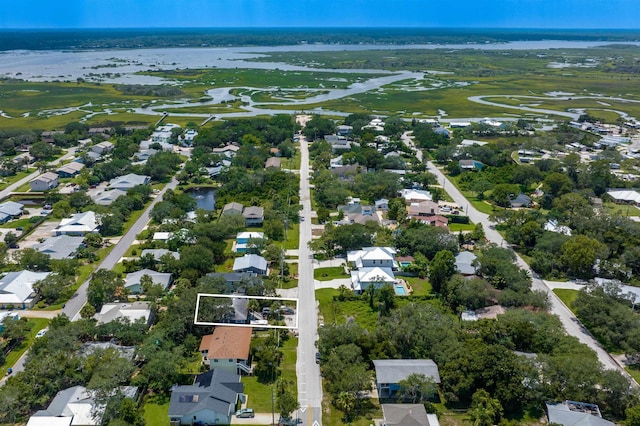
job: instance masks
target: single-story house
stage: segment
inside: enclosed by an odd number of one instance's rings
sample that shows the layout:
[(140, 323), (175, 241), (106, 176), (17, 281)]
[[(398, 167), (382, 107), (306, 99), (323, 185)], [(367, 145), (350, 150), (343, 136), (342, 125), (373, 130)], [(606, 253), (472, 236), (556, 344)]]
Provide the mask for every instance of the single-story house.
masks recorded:
[(441, 227), (447, 229), (448, 229), (448, 220), (445, 216), (439, 215), (435, 215), (431, 216), (412, 216), (411, 219), (414, 219), (426, 224), (433, 226)]
[(5, 309), (12, 307), (19, 309), (27, 309), (32, 307), (36, 300), (36, 294), (33, 287), (35, 283), (47, 277), (51, 273), (47, 272), (34, 272), (26, 270), (15, 272), (9, 272), (0, 279), (0, 308)]
[(373, 206), (367, 205), (361, 205), (357, 203), (352, 203), (354, 204), (338, 205), (337, 210), (342, 212), (346, 215), (355, 215), (359, 214), (367, 216), (372, 216), (374, 211)]
[(382, 199), (376, 200), (374, 203), (375, 209), (379, 211), (388, 211), (389, 209), (389, 200), (384, 198)]
[(114, 147), (113, 143), (107, 141), (103, 141), (94, 145), (90, 148), (91, 151), (100, 155), (103, 155), (113, 151)]
[(39, 410), (32, 416), (27, 424), (29, 426), (57, 426), (58, 424), (67, 426), (76, 425), (89, 426), (100, 425), (104, 414), (105, 406), (97, 404), (92, 393), (82, 386), (76, 386), (58, 392), (46, 410)]
[(236, 157), (235, 156), (237, 152), (240, 148), (235, 145), (231, 144), (220, 148), (214, 148), (212, 151), (213, 154), (217, 154), (223, 157), (230, 158)]
[(434, 215), (439, 214), (440, 210), (438, 203), (429, 200), (416, 203), (412, 203), (406, 206), (408, 217), (416, 217), (418, 216), (425, 217)]
[(168, 152), (172, 152), (174, 147), (172, 144), (164, 141), (156, 141), (149, 139), (150, 140), (145, 140), (140, 142), (139, 149), (141, 151), (150, 150), (148, 149), (153, 149), (152, 146), (156, 146), (157, 147), (159, 145), (162, 151)]
[(546, 403), (549, 423), (557, 424), (565, 426), (614, 426), (613, 422), (603, 419), (600, 412), (598, 405), (587, 403), (571, 401), (566, 400), (562, 403)]
[(336, 131), (339, 136), (348, 136), (352, 133), (353, 129), (353, 127), (348, 125), (339, 125), (338, 127), (337, 125)]
[(484, 166), (482, 162), (474, 160), (466, 159), (464, 160), (459, 160), (459, 165), (461, 169), (466, 170), (482, 170)]
[(84, 237), (80, 236), (62, 235), (50, 237), (44, 241), (32, 247), (41, 253), (47, 254), (52, 259), (58, 260), (75, 257), (77, 250), (83, 245)]
[(125, 191), (130, 189), (139, 185), (145, 185), (149, 183), (151, 179), (150, 176), (140, 175), (131, 173), (126, 175), (117, 177), (110, 180), (108, 187), (110, 189), (119, 189)]
[(250, 250), (249, 244), (250, 240), (265, 240), (264, 232), (241, 232), (237, 234), (236, 241), (234, 247), (234, 251), (240, 253), (246, 253), (249, 248)]
[(120, 318), (127, 319), (131, 322), (135, 322), (142, 319), (145, 324), (149, 324), (151, 319), (151, 310), (148, 302), (134, 302), (132, 303), (110, 303), (103, 305), (99, 313), (96, 313), (94, 317), (98, 322), (98, 324), (108, 323)]
[(233, 266), (233, 272), (250, 272), (254, 273), (258, 275), (267, 275), (268, 268), (266, 259), (261, 256), (254, 254), (246, 254), (243, 256), (235, 259)]
[(478, 258), (475, 254), (469, 251), (463, 251), (458, 253), (455, 257), (455, 265), (458, 272), (465, 276), (475, 276), (477, 271), (477, 267), (473, 265), (474, 261)]
[(4, 223), (10, 220), (19, 218), (23, 213), (24, 205), (20, 203), (12, 201), (7, 201), (0, 204), (0, 223)]
[(376, 385), (380, 399), (389, 398), (393, 398), (400, 389), (399, 382), (406, 379), (410, 374), (421, 374), (432, 380), (436, 384), (440, 384), (440, 379), (438, 367), (433, 360), (427, 359), (387, 359), (385, 360), (373, 360), (376, 373)]
[(172, 233), (170, 232), (155, 232), (152, 238), (155, 241), (167, 241), (172, 237)]
[(242, 214), (244, 209), (244, 206), (240, 203), (234, 202), (230, 202), (223, 207), (222, 215)]
[(162, 273), (148, 269), (144, 269), (127, 274), (125, 280), (125, 288), (132, 294), (140, 294), (144, 292), (141, 282), (144, 275), (148, 276), (151, 278), (153, 285), (161, 285), (164, 289), (168, 288), (172, 281), (173, 277), (171, 273)]
[(398, 264), (395, 259), (396, 250), (391, 247), (365, 247), (361, 250), (347, 252), (347, 261), (354, 264), (356, 268), (373, 267), (384, 267), (394, 269), (398, 269)]
[(224, 279), (225, 283), (234, 287), (235, 288), (241, 283), (251, 279), (257, 277), (257, 273), (247, 272), (240, 273), (208, 273), (207, 276), (216, 278), (220, 278)]
[(141, 251), (140, 257), (144, 257), (148, 255), (152, 255), (156, 262), (160, 261), (163, 256), (167, 254), (171, 255), (174, 258), (178, 260), (180, 259), (180, 255), (178, 252), (174, 252), (167, 249), (145, 249)]
[(401, 197), (405, 199), (405, 203), (409, 204), (414, 203), (419, 203), (423, 201), (432, 201), (432, 194), (428, 191), (424, 190), (408, 189), (403, 189), (399, 192)]
[(257, 206), (251, 206), (245, 208), (242, 214), (245, 219), (245, 223), (247, 227), (257, 226), (261, 226), (263, 222), (264, 218), (264, 208)]
[(92, 198), (95, 204), (100, 205), (106, 206), (110, 205), (117, 199), (121, 196), (126, 195), (126, 191), (118, 189), (114, 189), (102, 192), (96, 195), (92, 196)]
[(281, 168), (281, 159), (277, 157), (270, 157), (266, 160), (265, 165), (265, 169), (270, 168)]
[(204, 373), (197, 375), (193, 385), (176, 386), (171, 395), (168, 413), (171, 425), (191, 425), (200, 424), (204, 425), (229, 424), (234, 413), (239, 400), (244, 399), (243, 395), (244, 387), (240, 380), (240, 376), (217, 368)]
[(617, 190), (611, 190), (607, 191), (607, 195), (616, 203), (622, 203), (629, 204), (640, 205), (640, 192), (634, 190), (622, 189)]
[(31, 191), (47, 191), (52, 189), (58, 186), (59, 182), (58, 178), (58, 174), (51, 172), (47, 172), (38, 176), (30, 181), (30, 187)]
[[(58, 392), (46, 410), (38, 410), (29, 420), (26, 426), (88, 426), (101, 425), (103, 418), (106, 406), (96, 401), (94, 394), (83, 386), (75, 386)], [(124, 386), (119, 389), (125, 397), (135, 400), (138, 395), (138, 388), (131, 386)]]
[(351, 271), (351, 284), (352, 288), (356, 294), (361, 294), (363, 291), (372, 286), (377, 289), (382, 287), (387, 284), (395, 285), (395, 277), (392, 269), (387, 267), (364, 267), (357, 270)]
[(59, 177), (64, 178), (70, 178), (75, 176), (80, 173), (81, 170), (85, 167), (84, 164), (77, 162), (73, 161), (63, 165), (57, 171)]
[(211, 369), (220, 369), (237, 375), (250, 374), (251, 370), (249, 361), (252, 332), (252, 327), (216, 326), (212, 334), (203, 336), (200, 345), (200, 351), (202, 355), (204, 364), (209, 365)]
[(97, 233), (99, 229), (99, 226), (95, 212), (91, 211), (80, 213), (74, 215), (69, 218), (62, 219), (60, 223), (52, 232), (53, 236), (65, 235), (78, 236), (83, 236), (89, 233)]
[(382, 404), (383, 413), (385, 426), (439, 426), (439, 422), (436, 414), (427, 414), (424, 404)]
[(509, 201), (512, 208), (516, 208), (529, 207), (531, 206), (532, 202), (531, 198), (527, 195), (526, 194), (520, 193), (517, 197)]

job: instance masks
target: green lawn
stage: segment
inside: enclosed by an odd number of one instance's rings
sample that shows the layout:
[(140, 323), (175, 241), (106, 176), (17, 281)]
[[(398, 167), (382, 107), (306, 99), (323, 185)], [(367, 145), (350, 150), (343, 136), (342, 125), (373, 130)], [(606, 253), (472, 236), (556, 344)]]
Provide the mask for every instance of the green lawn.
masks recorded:
[(346, 278), (350, 276), (345, 272), (343, 267), (326, 267), (324, 268), (320, 268), (314, 269), (314, 279), (321, 281), (329, 281), (335, 279)]
[(470, 223), (470, 224), (451, 223), (450, 222), (448, 226), (450, 231), (450, 232), (471, 231), (475, 230), (475, 225)]
[(23, 219), (19, 219), (5, 223), (1, 224), (0, 228), (15, 228), (22, 227), (24, 230), (30, 223), (30, 219), (28, 218), (21, 218)]
[(432, 293), (432, 287), (430, 283), (427, 279), (423, 279), (418, 277), (398, 277), (404, 280), (411, 285), (413, 291), (412, 295), (418, 296), (423, 295), (427, 295)]
[(27, 321), (32, 327), (25, 340), (16, 348), (7, 354), (5, 361), (0, 367), (1, 374), (5, 374), (8, 368), (14, 365), (18, 360), (34, 342), (36, 334), (42, 329), (46, 327), (49, 321), (48, 319), (38, 318), (30, 319)]
[(169, 408), (169, 397), (164, 397), (153, 396), (146, 399), (143, 407), (145, 423), (148, 425), (168, 426), (169, 424), (168, 412)]
[(569, 309), (573, 310), (572, 306), (578, 295), (579, 291), (570, 289), (554, 289), (553, 291)]
[(632, 205), (623, 205), (617, 204), (610, 202), (604, 202), (603, 206), (606, 212), (612, 215), (617, 215), (627, 217), (635, 217), (640, 216), (640, 209)]
[(374, 330), (378, 323), (378, 312), (371, 309), (366, 301), (362, 300), (349, 300), (341, 302), (333, 302), (333, 296), (338, 294), (338, 290), (334, 289), (321, 289), (315, 291), (319, 306), (320, 312), (324, 319), (324, 324), (344, 324), (348, 318), (352, 317), (359, 325), (369, 330)]
[(289, 228), (286, 233), (287, 237), (282, 246), (285, 250), (292, 249), (298, 249), (299, 247), (300, 229), (299, 231), (300, 224), (289, 225)]

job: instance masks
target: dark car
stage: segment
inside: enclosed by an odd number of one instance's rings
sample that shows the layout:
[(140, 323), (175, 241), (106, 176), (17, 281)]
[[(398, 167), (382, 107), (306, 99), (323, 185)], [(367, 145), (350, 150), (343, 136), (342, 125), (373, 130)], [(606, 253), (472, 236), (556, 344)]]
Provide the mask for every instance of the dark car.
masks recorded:
[(319, 352), (316, 352), (315, 357), (316, 363), (319, 364), (320, 362), (320, 360), (321, 356)]

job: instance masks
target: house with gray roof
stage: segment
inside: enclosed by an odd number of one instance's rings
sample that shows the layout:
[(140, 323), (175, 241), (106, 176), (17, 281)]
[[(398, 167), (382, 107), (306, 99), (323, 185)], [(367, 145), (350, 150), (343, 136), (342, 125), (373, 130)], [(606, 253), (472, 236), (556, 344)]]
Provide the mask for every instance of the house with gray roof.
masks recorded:
[(153, 257), (156, 262), (160, 261), (163, 256), (168, 254), (174, 258), (174, 259), (179, 260), (181, 255), (177, 252), (174, 252), (167, 249), (143, 249), (139, 257), (143, 257), (149, 255), (153, 256)]
[(439, 422), (436, 414), (427, 414), (424, 404), (382, 404), (383, 413), (385, 426), (439, 426)]
[(245, 256), (239, 257), (234, 260), (233, 271), (236, 272), (250, 272), (254, 273), (258, 275), (267, 275), (268, 268), (266, 259), (261, 256), (254, 254), (246, 254)]
[(77, 162), (73, 161), (68, 163), (61, 166), (57, 171), (59, 177), (64, 178), (70, 178), (75, 176), (80, 173), (81, 170), (85, 167), (84, 164)]
[(565, 401), (562, 403), (546, 403), (549, 423), (559, 424), (565, 426), (614, 426), (613, 422), (603, 419), (600, 412), (598, 405), (587, 403), (571, 401)]
[(114, 147), (113, 143), (107, 141), (103, 141), (94, 145), (90, 148), (91, 151), (100, 155), (103, 155), (113, 151)]
[(23, 213), (24, 205), (20, 203), (12, 201), (7, 201), (0, 204), (0, 223), (4, 223), (10, 220), (19, 218)]
[(151, 320), (151, 310), (148, 302), (134, 302), (132, 303), (111, 303), (103, 305), (99, 313), (95, 313), (94, 317), (98, 322), (98, 324), (108, 323), (118, 319), (127, 320), (132, 323), (141, 320), (148, 325)]
[(241, 214), (243, 213), (244, 207), (241, 203), (235, 202), (231, 202), (226, 204), (223, 208), (222, 215), (226, 215)]
[(141, 185), (145, 185), (149, 183), (151, 179), (150, 176), (139, 175), (131, 173), (126, 175), (120, 176), (110, 180), (108, 187), (110, 189), (119, 189), (123, 191), (126, 191), (134, 187)]
[(113, 189), (108, 191), (104, 191), (93, 196), (92, 197), (94, 203), (98, 205), (109, 206), (117, 199), (121, 196), (126, 195), (126, 191), (118, 189)]
[(427, 359), (389, 359), (385, 360), (373, 360), (376, 373), (376, 385), (380, 399), (395, 397), (400, 388), (399, 384), (402, 380), (406, 380), (409, 375), (414, 374), (421, 374), (432, 380), (436, 384), (440, 383), (440, 379), (438, 367), (433, 360)]
[(135, 355), (136, 347), (134, 346), (122, 346), (112, 342), (89, 342), (82, 344), (78, 351), (78, 355), (85, 357), (92, 355), (98, 352), (110, 350), (116, 351), (121, 358), (124, 358), (130, 361), (133, 361)]
[(172, 281), (173, 277), (171, 273), (162, 273), (148, 269), (144, 269), (127, 274), (125, 280), (125, 288), (132, 294), (140, 294), (144, 292), (141, 282), (143, 276), (147, 276), (151, 278), (153, 285), (159, 285), (166, 289), (168, 288)]
[(240, 284), (244, 282), (248, 281), (258, 276), (257, 274), (252, 272), (230, 273), (217, 273), (208, 273), (207, 276), (216, 278), (220, 278), (224, 279), (226, 284), (231, 285), (235, 288)]
[(264, 207), (256, 206), (245, 207), (242, 214), (245, 219), (245, 223), (247, 227), (261, 226), (263, 222), (264, 218)]
[(510, 206), (513, 208), (531, 207), (532, 202), (531, 198), (527, 195), (523, 193), (519, 193), (514, 199), (510, 199)]
[(0, 309), (6, 309), (12, 306), (18, 309), (27, 309), (33, 306), (37, 298), (33, 285), (37, 282), (47, 277), (51, 273), (47, 272), (34, 272), (26, 270), (15, 272), (10, 272), (0, 279)]
[(59, 178), (58, 174), (51, 172), (47, 172), (38, 176), (30, 181), (30, 187), (31, 191), (36, 191), (41, 192), (50, 190), (58, 186), (59, 183), (58, 178)]
[(50, 258), (56, 260), (75, 257), (77, 250), (83, 245), (84, 237), (80, 236), (60, 235), (59, 236), (51, 237), (40, 243), (32, 247), (42, 253), (49, 255)]
[(240, 381), (240, 376), (220, 369), (215, 368), (207, 372), (197, 375), (193, 385), (176, 386), (172, 393), (168, 409), (169, 420), (172, 425), (215, 424), (230, 424), (232, 416), (239, 400), (243, 399), (244, 386)]
[(469, 251), (463, 251), (458, 253), (455, 257), (455, 265), (458, 272), (465, 276), (476, 276), (477, 267), (473, 265), (474, 261), (478, 258), (475, 254)]

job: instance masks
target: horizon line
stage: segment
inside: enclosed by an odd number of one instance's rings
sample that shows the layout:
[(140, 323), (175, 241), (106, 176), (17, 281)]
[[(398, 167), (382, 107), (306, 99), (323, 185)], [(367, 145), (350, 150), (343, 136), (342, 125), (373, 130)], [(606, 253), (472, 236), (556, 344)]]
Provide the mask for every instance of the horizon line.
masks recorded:
[(509, 30), (532, 31), (640, 31), (640, 27), (636, 28), (608, 27), (521, 27), (490, 26), (381, 26), (307, 26), (303, 27), (299, 26), (245, 26), (211, 27), (190, 26), (180, 27), (173, 26), (125, 27), (22, 27), (0, 28), (0, 32), (13, 31), (60, 31), (71, 30), (75, 31), (86, 30), (90, 31), (101, 30), (284, 30), (301, 30), (305, 31), (314, 30), (347, 30), (351, 29), (390, 30), (394, 29), (401, 30)]

